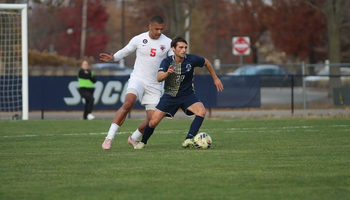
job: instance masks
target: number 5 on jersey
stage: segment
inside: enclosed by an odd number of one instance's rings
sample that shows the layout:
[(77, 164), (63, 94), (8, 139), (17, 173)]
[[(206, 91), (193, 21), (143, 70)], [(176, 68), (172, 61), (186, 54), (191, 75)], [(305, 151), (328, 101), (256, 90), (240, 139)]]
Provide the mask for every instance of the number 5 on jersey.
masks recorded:
[(156, 55), (156, 49), (152, 48), (151, 51), (150, 57), (151, 55), (151, 57), (155, 57)]

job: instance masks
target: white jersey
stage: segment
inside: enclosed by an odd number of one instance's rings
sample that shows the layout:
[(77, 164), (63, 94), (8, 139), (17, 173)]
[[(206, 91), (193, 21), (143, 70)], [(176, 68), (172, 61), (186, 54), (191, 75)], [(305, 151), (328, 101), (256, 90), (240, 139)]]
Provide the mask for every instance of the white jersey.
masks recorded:
[(136, 58), (133, 71), (130, 76), (130, 78), (136, 78), (140, 81), (146, 85), (160, 85), (157, 80), (158, 69), (162, 60), (168, 56), (173, 54), (171, 47), (171, 39), (167, 37), (163, 34), (157, 39), (151, 39), (149, 36), (149, 32), (146, 32), (133, 37), (130, 41), (125, 47), (114, 54), (114, 60), (117, 61), (127, 56), (136, 50)]

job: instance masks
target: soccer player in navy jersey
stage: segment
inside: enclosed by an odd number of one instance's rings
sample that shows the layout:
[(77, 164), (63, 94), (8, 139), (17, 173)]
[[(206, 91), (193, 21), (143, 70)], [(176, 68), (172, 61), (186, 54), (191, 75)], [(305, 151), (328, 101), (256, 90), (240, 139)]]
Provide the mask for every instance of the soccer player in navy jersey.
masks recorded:
[(165, 116), (172, 118), (180, 107), (188, 116), (195, 116), (185, 140), (182, 144), (183, 148), (193, 147), (194, 143), (192, 138), (198, 133), (204, 119), (206, 112), (205, 108), (201, 101), (196, 97), (193, 84), (194, 72), (194, 67), (201, 67), (205, 66), (211, 75), (218, 91), (223, 91), (223, 86), (221, 81), (217, 76), (210, 62), (205, 58), (190, 54), (186, 54), (187, 46), (186, 40), (179, 36), (176, 36), (171, 43), (171, 47), (175, 54), (162, 60), (158, 71), (157, 80), (159, 82), (165, 81), (164, 88), (164, 93), (159, 102), (155, 110), (149, 123), (147, 124), (143, 133), (142, 140), (133, 149), (140, 149), (144, 148), (148, 140), (153, 133), (155, 128)]

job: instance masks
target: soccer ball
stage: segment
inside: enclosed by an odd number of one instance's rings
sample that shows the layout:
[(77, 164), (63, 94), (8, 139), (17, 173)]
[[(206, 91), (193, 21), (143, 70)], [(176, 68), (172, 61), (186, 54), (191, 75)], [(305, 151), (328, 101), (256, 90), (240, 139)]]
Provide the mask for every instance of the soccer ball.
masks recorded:
[(211, 144), (212, 144), (212, 140), (209, 134), (202, 132), (203, 133), (198, 133), (194, 138), (194, 143), (195, 147), (199, 148), (200, 149), (205, 149), (210, 148)]

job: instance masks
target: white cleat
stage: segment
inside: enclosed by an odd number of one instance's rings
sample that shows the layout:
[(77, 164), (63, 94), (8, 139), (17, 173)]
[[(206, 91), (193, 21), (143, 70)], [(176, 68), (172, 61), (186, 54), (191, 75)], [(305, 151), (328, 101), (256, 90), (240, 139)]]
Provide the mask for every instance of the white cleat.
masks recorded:
[(182, 143), (182, 147), (185, 148), (190, 148), (194, 147), (194, 143), (192, 139), (187, 139)]
[(141, 149), (145, 148), (145, 144), (143, 142), (139, 142), (134, 148), (135, 149)]
[(87, 119), (90, 120), (96, 119), (95, 118), (95, 116), (90, 113), (90, 114), (87, 115)]

